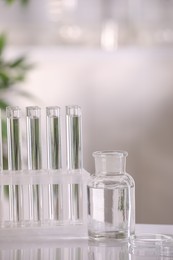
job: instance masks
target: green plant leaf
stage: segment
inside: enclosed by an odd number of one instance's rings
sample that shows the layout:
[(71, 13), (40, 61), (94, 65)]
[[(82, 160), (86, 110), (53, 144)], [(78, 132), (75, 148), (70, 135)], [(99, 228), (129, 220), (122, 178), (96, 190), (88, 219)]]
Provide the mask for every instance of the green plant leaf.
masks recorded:
[(13, 69), (14, 68), (24, 70), (28, 70), (32, 68), (33, 68), (33, 64), (30, 64), (26, 62), (26, 57), (24, 56), (22, 56), (14, 60), (7, 63), (9, 68)]
[[(4, 58), (4, 50), (6, 46), (6, 38), (5, 34), (0, 34), (0, 109), (2, 110), (2, 133), (3, 147), (6, 147), (7, 141), (7, 128), (6, 124), (5, 113), (6, 107), (10, 105), (4, 100), (2, 95), (1, 94), (2, 93), (10, 94), (13, 92), (11, 91), (17, 92), (22, 95), (28, 97), (32, 97), (31, 95), (24, 91), (16, 90), (14, 86), (15, 84), (16, 86), (18, 82), (20, 82), (24, 80), (29, 69), (33, 67), (32, 65), (28, 63), (25, 56), (21, 56), (15, 59), (13, 59), (9, 61)], [(8, 166), (7, 153), (5, 148), (3, 154), (4, 169), (7, 169)], [(14, 0), (5, 0), (7, 4), (11, 4), (16, 1)], [(17, 0), (24, 4), (25, 4), (29, 1), (27, 0)], [(7, 192), (8, 194), (8, 189)]]
[(6, 43), (6, 38), (5, 34), (1, 34), (0, 37), (0, 55), (1, 55), (5, 47)]
[[(12, 4), (17, 1), (15, 0), (3, 0), (8, 4)], [(23, 6), (24, 5), (28, 4), (29, 0), (20, 0), (20, 2)]]
[(8, 4), (12, 4), (16, 1), (14, 0), (6, 0), (4, 1)]
[(14, 79), (14, 81), (19, 82), (24, 81), (25, 77), (25, 75), (23, 74), (18, 74)]
[(21, 57), (20, 57), (16, 59), (12, 62), (9, 63), (9, 67), (12, 68), (18, 67), (19, 66), (25, 62), (26, 58), (23, 56)]
[(0, 89), (4, 89), (9, 87), (10, 83), (10, 79), (8, 74), (6, 72), (2, 71), (0, 71)]
[(27, 97), (28, 98), (32, 98), (33, 100), (34, 96), (26, 91), (17, 89), (16, 91), (15, 89), (15, 92), (20, 94), (20, 96)]
[(1, 99), (0, 100), (0, 109), (5, 110), (8, 105), (9, 104), (5, 101)]
[(29, 0), (21, 0), (21, 4), (26, 5), (28, 4)]

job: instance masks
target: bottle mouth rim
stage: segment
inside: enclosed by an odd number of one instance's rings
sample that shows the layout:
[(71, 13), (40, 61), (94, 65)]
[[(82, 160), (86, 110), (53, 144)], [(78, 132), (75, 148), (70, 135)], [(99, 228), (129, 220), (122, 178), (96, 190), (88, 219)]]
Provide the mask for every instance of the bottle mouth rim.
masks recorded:
[(93, 157), (104, 157), (111, 156), (115, 156), (119, 158), (126, 157), (128, 156), (128, 152), (127, 151), (119, 150), (104, 150), (102, 151), (96, 151), (92, 153)]

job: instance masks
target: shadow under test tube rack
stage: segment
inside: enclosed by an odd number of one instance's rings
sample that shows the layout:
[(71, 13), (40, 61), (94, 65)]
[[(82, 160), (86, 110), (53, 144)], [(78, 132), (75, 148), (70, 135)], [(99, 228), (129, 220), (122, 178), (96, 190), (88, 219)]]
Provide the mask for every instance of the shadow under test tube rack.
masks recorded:
[(0, 239), (16, 239), (20, 238), (25, 239), (40, 238), (87, 238), (88, 234), (87, 219), (87, 185), (89, 173), (84, 170), (82, 166), (82, 135), (81, 108), (78, 106), (66, 106), (66, 128), (67, 150), (67, 167), (63, 170), (62, 165), (61, 125), (60, 108), (55, 106), (46, 108), (46, 123), (45, 127), (47, 136), (47, 169), (42, 169), (42, 155), (41, 110), (39, 107), (26, 107), (26, 116), (28, 163), (28, 169), (22, 169), (22, 148), (20, 122), (22, 118), (20, 107), (7, 107), (6, 111), (7, 123), (8, 164), (8, 170), (3, 170), (2, 159), (3, 154), (2, 149), (2, 136), (0, 139), (0, 160), (1, 164), (0, 183)]

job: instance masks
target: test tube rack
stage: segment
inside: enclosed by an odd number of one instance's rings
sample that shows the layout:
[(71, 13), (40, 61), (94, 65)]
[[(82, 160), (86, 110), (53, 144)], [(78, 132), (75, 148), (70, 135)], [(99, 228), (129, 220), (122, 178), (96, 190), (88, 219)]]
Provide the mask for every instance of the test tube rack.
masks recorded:
[[(86, 238), (88, 234), (87, 227), (87, 192), (86, 187), (89, 174), (82, 169), (82, 172), (50, 171), (45, 170), (39, 171), (26, 171), (12, 171), (14, 172), (6, 171), (2, 172), (0, 176), (0, 187), (1, 191), (0, 204), (0, 237), (8, 239), (9, 238), (11, 239), (16, 237), (24, 239), (28, 239), (32, 237), (63, 238), (67, 237), (82, 238)], [(58, 185), (62, 192), (61, 197), (62, 208), (60, 214), (61, 215), (59, 219), (55, 219), (51, 214), (51, 195), (50, 190), (54, 185)], [(11, 205), (11, 198), (3, 192), (6, 188), (7, 190), (18, 187), (19, 211), (24, 212), (20, 220), (13, 220), (10, 215), (13, 210), (14, 205)], [(30, 211), (32, 211), (32, 200), (30, 192), (35, 185), (38, 185), (40, 196), (39, 206), (41, 211), (41, 215), (40, 220), (34, 220)], [(73, 186), (78, 188), (76, 196), (80, 196), (79, 214), (79, 218), (75, 218), (73, 214), (73, 198), (71, 198), (71, 189)]]
[[(84, 170), (82, 166), (82, 147), (81, 124), (81, 111), (79, 106), (68, 106), (66, 110), (67, 124), (66, 123), (67, 141), (67, 167), (62, 170), (61, 162), (60, 127), (56, 125), (52, 125), (52, 121), (47, 120), (47, 130), (48, 134), (47, 139), (48, 161), (48, 165), (47, 169), (43, 169), (39, 163), (40, 150), (40, 128), (39, 124), (33, 125), (33, 122), (27, 122), (27, 128), (30, 127), (29, 131), (34, 129), (34, 132), (27, 133), (28, 143), (28, 169), (22, 169), (21, 165), (20, 126), (15, 120), (20, 118), (18, 113), (20, 109), (17, 107), (7, 107), (7, 128), (8, 150), (8, 170), (1, 170), (0, 177), (0, 239), (14, 240), (18, 239), (25, 240), (36, 238), (56, 239), (63, 238), (88, 238), (87, 213), (87, 185), (89, 177), (89, 173)], [(59, 107), (47, 107), (47, 115), (53, 111), (52, 117), (55, 119), (59, 118), (59, 114), (53, 113), (59, 111)], [(35, 119), (38, 111), (38, 107), (28, 107), (26, 110), (35, 114), (30, 118)], [(56, 157), (59, 162), (56, 164)]]

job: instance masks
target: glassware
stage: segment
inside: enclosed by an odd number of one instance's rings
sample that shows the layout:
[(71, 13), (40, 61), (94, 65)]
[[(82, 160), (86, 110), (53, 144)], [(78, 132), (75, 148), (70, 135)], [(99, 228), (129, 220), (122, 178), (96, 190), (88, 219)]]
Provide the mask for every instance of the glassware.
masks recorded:
[(2, 141), (2, 127), (1, 112), (1, 108), (0, 110), (0, 173), (3, 169), (3, 156)]
[[(0, 225), (3, 225), (4, 217), (3, 207), (4, 201), (5, 197), (4, 199), (4, 186), (2, 185), (0, 185)], [(1, 115), (1, 108), (0, 111), (0, 174), (2, 173), (3, 169), (3, 157), (2, 142), (2, 124), (1, 120), (2, 122)]]
[(173, 255), (173, 240), (172, 236), (161, 234), (146, 233), (142, 233), (140, 234), (136, 234), (131, 236), (129, 240), (129, 251), (132, 257), (132, 259), (144, 259), (144, 257), (152, 257), (152, 259), (160, 259), (161, 255), (163, 257), (172, 257)]
[[(61, 137), (60, 116), (60, 108), (56, 106), (52, 106), (54, 107), (47, 107), (46, 109), (47, 121), (47, 139), (48, 161), (48, 169), (52, 170), (60, 170), (62, 167), (62, 162), (61, 141)], [(50, 183), (49, 188), (49, 218), (53, 220), (62, 220), (63, 207), (62, 198), (62, 184), (55, 184), (51, 185)], [(58, 174), (60, 172), (56, 171), (54, 173), (54, 174)]]
[(81, 109), (79, 106), (75, 105), (73, 106), (68, 106), (66, 107), (67, 129), (67, 166), (69, 170), (71, 170), (82, 169), (83, 165), (82, 150), (82, 125), (81, 127), (82, 122), (81, 121), (82, 117), (81, 113)]
[[(6, 108), (7, 120), (7, 130), (8, 152), (8, 169), (13, 171), (18, 170), (18, 171), (22, 170), (21, 149), (21, 138), (20, 127), (21, 109), (18, 107), (8, 107)], [(9, 188), (10, 213), (10, 220), (13, 221), (22, 221), (24, 216), (23, 201), (23, 191), (22, 186), (18, 185), (10, 185)]]
[(41, 114), (41, 110), (39, 107), (35, 106), (33, 107), (28, 107), (26, 108), (27, 114), (27, 130), (28, 150), (28, 169), (32, 170), (36, 170), (41, 169), (42, 165), (41, 158), (41, 145), (40, 126)]
[(88, 208), (89, 220), (89, 237), (97, 239), (125, 239), (134, 234), (135, 226), (135, 184), (133, 179), (126, 171), (126, 162), (127, 152), (121, 151), (98, 151), (93, 153), (95, 160), (95, 173), (92, 177), (88, 185), (88, 198), (89, 204)]
[[(78, 106), (68, 106), (66, 107), (66, 111), (67, 143), (67, 167), (69, 171), (69, 173), (75, 172), (79, 172), (81, 171), (83, 166), (82, 149), (82, 135), (81, 108)], [(81, 217), (80, 209), (83, 207), (80, 200), (81, 195), (80, 185), (76, 184), (70, 184), (69, 187), (69, 219), (73, 221), (74, 220), (79, 220)]]
[[(40, 128), (41, 114), (41, 109), (36, 106), (32, 107), (32, 106), (26, 108), (27, 116), (27, 135), (28, 157), (28, 169), (31, 170), (40, 170), (42, 166), (41, 155), (41, 132)], [(29, 186), (30, 200), (29, 198), (30, 204), (30, 219), (37, 222), (38, 221), (42, 220), (43, 214), (42, 188), (41, 185), (33, 185), (31, 186), (33, 187)]]
[(21, 150), (21, 138), (20, 127), (21, 109), (18, 107), (7, 107), (6, 111), (7, 115), (7, 126), (8, 146), (8, 166), (9, 170), (20, 170), (22, 169)]
[[(8, 240), (12, 239), (14, 242), (20, 239), (30, 241), (34, 238), (38, 243), (38, 238), (60, 239), (65, 238), (72, 239), (76, 238), (81, 239), (88, 239), (87, 202), (87, 186), (89, 175), (82, 167), (81, 117), (81, 109), (77, 106), (69, 107), (67, 118), (68, 148), (69, 156), (71, 156), (68, 167), (62, 168), (61, 161), (61, 145), (60, 108), (56, 106), (52, 107), (47, 107), (46, 112), (47, 125), (44, 124), (43, 131), (47, 130), (48, 165), (47, 169), (43, 169), (41, 159), (42, 153), (41, 110), (38, 106), (27, 107), (26, 114), (28, 161), (28, 169), (22, 169), (23, 153), (21, 138), (21, 109), (18, 107), (8, 107), (6, 113), (7, 123), (8, 156), (9, 170), (0, 172), (0, 241)], [(42, 259), (42, 253), (41, 249), (35, 254), (35, 258)], [(81, 258), (81, 254), (71, 252), (74, 259)], [(14, 258), (21, 258), (17, 251)]]
[(46, 108), (47, 122), (47, 139), (48, 159), (48, 169), (61, 169), (62, 167), (62, 163), (61, 144), (61, 135), (60, 130), (61, 132), (60, 125), (60, 108), (55, 106), (56, 107), (48, 107)]

